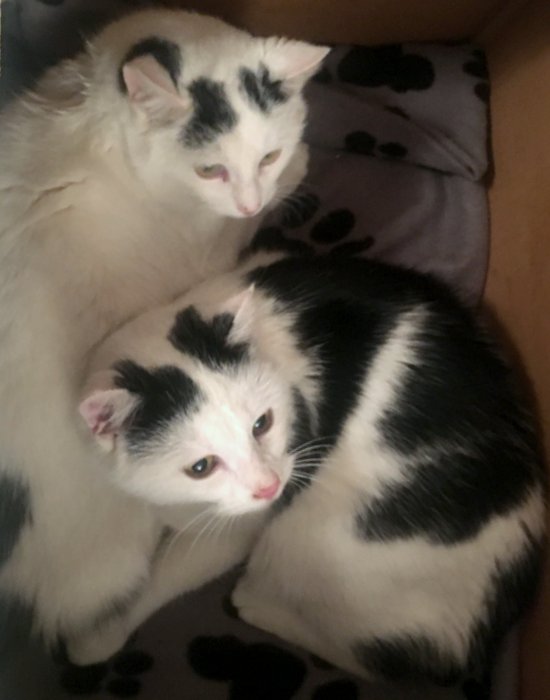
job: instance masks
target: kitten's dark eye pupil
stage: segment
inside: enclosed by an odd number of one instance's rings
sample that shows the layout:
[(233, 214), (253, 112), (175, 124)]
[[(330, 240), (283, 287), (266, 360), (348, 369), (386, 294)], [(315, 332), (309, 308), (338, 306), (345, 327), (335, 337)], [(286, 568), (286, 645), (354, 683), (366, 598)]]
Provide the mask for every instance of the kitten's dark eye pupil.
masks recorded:
[(210, 475), (214, 470), (218, 463), (218, 460), (215, 456), (211, 455), (201, 459), (189, 467), (184, 470), (191, 477), (196, 479), (203, 478)]
[(193, 465), (192, 469), (195, 473), (199, 473), (200, 474), (206, 470), (208, 466), (207, 459), (203, 459)]
[(273, 414), (271, 409), (265, 413), (257, 419), (253, 426), (252, 433), (256, 438), (266, 433), (271, 427), (273, 423)]

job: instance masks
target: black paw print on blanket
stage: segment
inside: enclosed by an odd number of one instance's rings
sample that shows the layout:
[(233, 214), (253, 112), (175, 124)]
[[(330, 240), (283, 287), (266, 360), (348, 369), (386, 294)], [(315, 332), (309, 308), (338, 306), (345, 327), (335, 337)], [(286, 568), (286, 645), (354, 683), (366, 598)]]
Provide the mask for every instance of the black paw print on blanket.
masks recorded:
[(150, 670), (153, 665), (153, 657), (146, 652), (135, 649), (121, 651), (109, 662), (87, 666), (78, 666), (68, 663), (64, 664), (60, 678), (60, 683), (63, 689), (70, 695), (77, 696), (94, 695), (105, 689), (111, 696), (120, 698), (135, 697), (140, 693), (142, 685), (140, 676)]
[[(295, 654), (269, 643), (257, 643), (247, 644), (231, 634), (219, 637), (209, 636), (196, 637), (189, 645), (187, 656), (190, 666), (200, 677), (213, 681), (229, 683), (228, 700), (292, 700), (303, 686), (308, 671), (306, 663)], [(356, 682), (350, 679), (339, 679), (327, 682), (317, 687), (311, 696), (311, 700), (359, 700), (359, 688)], [(334, 668), (322, 661), (323, 670)]]
[(477, 49), (472, 52), (472, 58), (463, 64), (463, 69), (465, 73), (480, 80), (474, 86), (474, 92), (482, 101), (487, 103), (489, 99), (490, 93), (489, 75), (484, 51)]
[(296, 655), (268, 643), (259, 643), (247, 644), (231, 634), (219, 637), (203, 636), (194, 638), (188, 648), (187, 657), (191, 668), (201, 677), (213, 681), (229, 683), (229, 700), (287, 700), (294, 697), (304, 682), (307, 670), (306, 664)]
[[(276, 224), (259, 229), (252, 242), (243, 252), (242, 257), (261, 251), (283, 251), (295, 255), (315, 255), (315, 246), (303, 240), (287, 236), (284, 230), (300, 228), (313, 220), (317, 214), (320, 207), (320, 200), (314, 193), (303, 191), (288, 199)], [(374, 244), (374, 240), (370, 235), (358, 240), (342, 242), (353, 230), (357, 221), (351, 209), (339, 208), (329, 212), (317, 220), (310, 229), (309, 236), (313, 243), (322, 246), (332, 246), (323, 253), (343, 257), (357, 255), (370, 248)]]
[(400, 159), (405, 157), (408, 153), (408, 149), (402, 144), (395, 142), (390, 142), (378, 144), (376, 139), (365, 130), (352, 132), (345, 137), (345, 149), (349, 152), (365, 155), (374, 156), (377, 151), (385, 157)]
[(403, 93), (409, 90), (424, 90), (431, 87), (435, 79), (435, 72), (432, 62), (425, 57), (415, 54), (405, 53), (404, 47), (400, 45), (388, 45), (377, 47), (354, 46), (342, 59), (338, 67), (338, 76), (342, 82), (363, 87), (388, 87), (399, 93)]

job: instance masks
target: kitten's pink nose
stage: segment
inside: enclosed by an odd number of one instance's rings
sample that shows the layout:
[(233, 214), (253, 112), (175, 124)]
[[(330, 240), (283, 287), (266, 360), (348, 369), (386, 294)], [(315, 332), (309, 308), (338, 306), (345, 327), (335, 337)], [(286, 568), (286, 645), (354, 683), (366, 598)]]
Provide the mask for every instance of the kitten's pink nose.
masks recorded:
[(259, 205), (249, 205), (238, 203), (237, 208), (239, 212), (246, 216), (252, 216), (256, 214), (259, 210)]
[(271, 500), (275, 496), (279, 489), (280, 485), (280, 480), (276, 477), (274, 481), (270, 485), (261, 487), (254, 492), (253, 497), (256, 499), (260, 499)]

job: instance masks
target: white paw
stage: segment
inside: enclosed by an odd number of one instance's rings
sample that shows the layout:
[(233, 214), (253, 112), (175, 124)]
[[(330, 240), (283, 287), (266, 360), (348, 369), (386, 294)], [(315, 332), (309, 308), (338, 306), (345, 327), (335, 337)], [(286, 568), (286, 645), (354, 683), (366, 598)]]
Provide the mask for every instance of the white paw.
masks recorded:
[(239, 584), (233, 593), (232, 598), (232, 602), (238, 611), (239, 618), (251, 625), (269, 632), (272, 632), (276, 626), (276, 621), (272, 619), (272, 614), (268, 607), (260, 600), (248, 592), (245, 586)]
[(70, 661), (77, 665), (89, 665), (99, 663), (108, 659), (121, 649), (129, 636), (125, 626), (119, 621), (110, 624), (92, 633), (67, 640), (67, 651)]
[(231, 595), (231, 600), (234, 606), (238, 609), (257, 605), (260, 601), (252, 594), (248, 576), (246, 575), (239, 580)]

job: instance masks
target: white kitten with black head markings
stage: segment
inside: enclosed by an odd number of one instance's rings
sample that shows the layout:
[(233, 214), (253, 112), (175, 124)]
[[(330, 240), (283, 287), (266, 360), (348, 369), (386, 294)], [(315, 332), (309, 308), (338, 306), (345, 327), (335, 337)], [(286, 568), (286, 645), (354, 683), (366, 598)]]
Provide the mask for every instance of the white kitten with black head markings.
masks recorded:
[[(251, 258), (240, 269), (204, 283), (168, 307), (145, 314), (109, 338), (95, 357), (81, 412), (106, 451), (103, 469), (120, 489), (160, 503), (175, 499), (196, 503), (203, 513), (210, 502), (220, 523), (224, 514), (236, 513), (238, 529), (255, 505), (273, 503), (272, 518), (263, 529), (232, 599), (245, 620), (305, 648), (355, 674), (396, 679), (418, 677), (445, 684), (477, 671), (489, 662), (500, 639), (528, 605), (536, 585), (544, 533), (544, 478), (534, 425), (495, 346), (475, 318), (443, 285), (424, 275), (362, 259), (288, 257), (266, 254)], [(153, 581), (130, 614), (133, 626), (183, 585), (177, 539), (171, 553), (152, 572)]]
[[(102, 454), (95, 468), (119, 490), (151, 506), (142, 510), (141, 527), (149, 530), (151, 540), (164, 539), (141, 586), (141, 592), (120, 616), (115, 615), (87, 643), (87, 656), (114, 651), (145, 618), (180, 592), (191, 590), (244, 559), (266, 516), (268, 506), (280, 496), (292, 470), (292, 457), (284, 458), (293, 429), (291, 418), (294, 394), (272, 363), (257, 361), (253, 348), (243, 339), (249, 335), (251, 290), (232, 293), (230, 279), (222, 303), (217, 303), (214, 314), (201, 315), (192, 304), (193, 295), (170, 306), (144, 314), (114, 333), (99, 347), (92, 360), (79, 409)], [(127, 577), (126, 590), (140, 589), (140, 575), (120, 564), (116, 574)], [(136, 531), (135, 541), (128, 540), (128, 547), (144, 548)], [(162, 523), (171, 523), (173, 531), (162, 533)]]
[[(110, 613), (136, 595), (136, 589), (126, 587), (128, 569), (134, 581), (145, 580), (157, 540), (143, 523), (143, 503), (122, 494), (97, 476), (95, 455), (73, 411), (87, 354), (110, 330), (147, 308), (168, 301), (208, 275), (231, 267), (262, 211), (299, 182), (305, 171), (305, 153), (300, 141), (306, 115), (301, 89), (327, 50), (281, 39), (257, 39), (216, 19), (179, 11), (152, 10), (134, 14), (109, 26), (88, 45), (84, 53), (51, 69), (31, 93), (14, 101), (1, 115), (0, 235), (0, 396), (4, 408), (0, 431), (0, 528), (6, 536), (0, 548), (0, 610), (24, 610), (17, 618), (33, 619), (33, 627), (50, 643), (63, 636), (79, 661), (94, 660), (84, 640)], [(0, 622), (0, 657), (9, 624)], [(142, 548), (127, 546), (139, 536)]]

